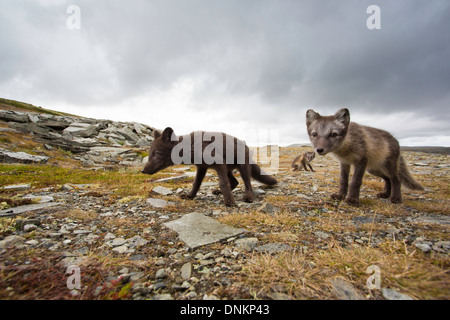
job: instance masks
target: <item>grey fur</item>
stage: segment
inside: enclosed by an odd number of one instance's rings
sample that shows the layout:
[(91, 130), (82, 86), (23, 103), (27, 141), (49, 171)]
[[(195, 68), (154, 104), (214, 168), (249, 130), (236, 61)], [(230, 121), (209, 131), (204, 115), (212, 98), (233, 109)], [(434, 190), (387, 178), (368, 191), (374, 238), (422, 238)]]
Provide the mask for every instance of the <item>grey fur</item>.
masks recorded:
[[(306, 122), (308, 134), (315, 150), (320, 156), (331, 152), (340, 162), (341, 169), (340, 174), (340, 186), (338, 194), (332, 194), (333, 199), (343, 200), (354, 205), (359, 205), (359, 195), (363, 177), (366, 170), (373, 175), (381, 177), (385, 182), (384, 191), (376, 195), (381, 198), (390, 198), (391, 203), (402, 203), (401, 184), (413, 190), (423, 190), (423, 187), (412, 178), (403, 159), (400, 154), (400, 147), (398, 141), (389, 133), (383, 130), (360, 125), (350, 121), (350, 113), (348, 109), (342, 109), (332, 116), (322, 116), (311, 109), (306, 112)], [(349, 185), (349, 174), (351, 165), (355, 166), (352, 180)]]

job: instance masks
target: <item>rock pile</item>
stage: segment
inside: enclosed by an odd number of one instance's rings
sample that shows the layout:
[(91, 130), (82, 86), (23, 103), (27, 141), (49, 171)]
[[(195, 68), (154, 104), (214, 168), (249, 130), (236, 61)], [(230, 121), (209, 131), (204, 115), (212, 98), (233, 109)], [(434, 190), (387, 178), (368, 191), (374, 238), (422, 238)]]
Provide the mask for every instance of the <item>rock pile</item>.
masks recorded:
[[(5, 128), (8, 132), (15, 131), (33, 135), (37, 141), (43, 143), (46, 149), (59, 148), (77, 155), (76, 159), (80, 160), (85, 165), (91, 166), (97, 164), (102, 164), (108, 161), (119, 164), (130, 165), (141, 163), (142, 159), (132, 148), (144, 148), (149, 146), (153, 140), (154, 128), (140, 123), (116, 122), (109, 120), (101, 120), (71, 116), (59, 116), (44, 114), (0, 110), (0, 121), (7, 122), (10, 128)], [(18, 162), (7, 157), (8, 150), (1, 150), (0, 161), (5, 162)], [(37, 159), (42, 162), (46, 159)]]

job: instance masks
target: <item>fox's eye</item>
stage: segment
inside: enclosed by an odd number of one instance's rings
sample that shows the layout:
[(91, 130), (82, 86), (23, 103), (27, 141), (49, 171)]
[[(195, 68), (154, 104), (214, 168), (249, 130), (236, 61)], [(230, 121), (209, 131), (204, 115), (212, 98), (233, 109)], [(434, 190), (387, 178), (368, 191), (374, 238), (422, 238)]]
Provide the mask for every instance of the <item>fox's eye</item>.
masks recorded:
[(317, 135), (317, 132), (313, 132), (311, 135), (314, 137), (317, 137), (318, 133)]
[(330, 135), (330, 137), (334, 137), (333, 138), (338, 136), (339, 135), (335, 132), (332, 132)]

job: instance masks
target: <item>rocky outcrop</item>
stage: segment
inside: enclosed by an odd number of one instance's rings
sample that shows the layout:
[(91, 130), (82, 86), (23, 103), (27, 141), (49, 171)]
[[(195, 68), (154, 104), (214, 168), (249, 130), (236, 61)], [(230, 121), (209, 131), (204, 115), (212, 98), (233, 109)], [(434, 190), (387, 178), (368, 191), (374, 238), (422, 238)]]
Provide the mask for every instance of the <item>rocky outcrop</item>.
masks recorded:
[[(76, 158), (86, 165), (102, 164), (108, 161), (119, 164), (130, 165), (142, 162), (142, 158), (132, 149), (148, 147), (153, 140), (153, 133), (155, 129), (147, 125), (128, 122), (118, 122), (71, 116), (58, 116), (45, 114), (0, 110), (0, 121), (7, 122), (9, 127), (13, 130), (27, 134), (33, 135), (35, 140), (42, 143), (47, 149), (58, 148), (74, 153)], [(5, 162), (2, 157), (0, 161)]]

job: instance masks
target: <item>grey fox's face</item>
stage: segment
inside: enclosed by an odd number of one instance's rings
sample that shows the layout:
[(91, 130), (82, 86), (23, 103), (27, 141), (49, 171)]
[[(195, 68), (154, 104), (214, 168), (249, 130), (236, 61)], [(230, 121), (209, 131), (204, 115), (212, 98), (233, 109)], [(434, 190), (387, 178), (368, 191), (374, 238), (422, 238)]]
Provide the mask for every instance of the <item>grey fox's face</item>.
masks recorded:
[(170, 166), (174, 164), (172, 160), (171, 155), (174, 143), (171, 139), (173, 132), (172, 128), (166, 128), (162, 134), (155, 130), (154, 136), (154, 140), (151, 145), (149, 153), (149, 158), (142, 172), (142, 173), (147, 174), (153, 174)]
[(348, 109), (341, 109), (333, 116), (322, 116), (310, 109), (306, 114), (306, 122), (308, 134), (314, 149), (319, 155), (324, 155), (337, 149), (342, 143), (347, 133), (350, 122), (350, 115)]
[(306, 158), (310, 163), (315, 157), (315, 152), (306, 152)]

